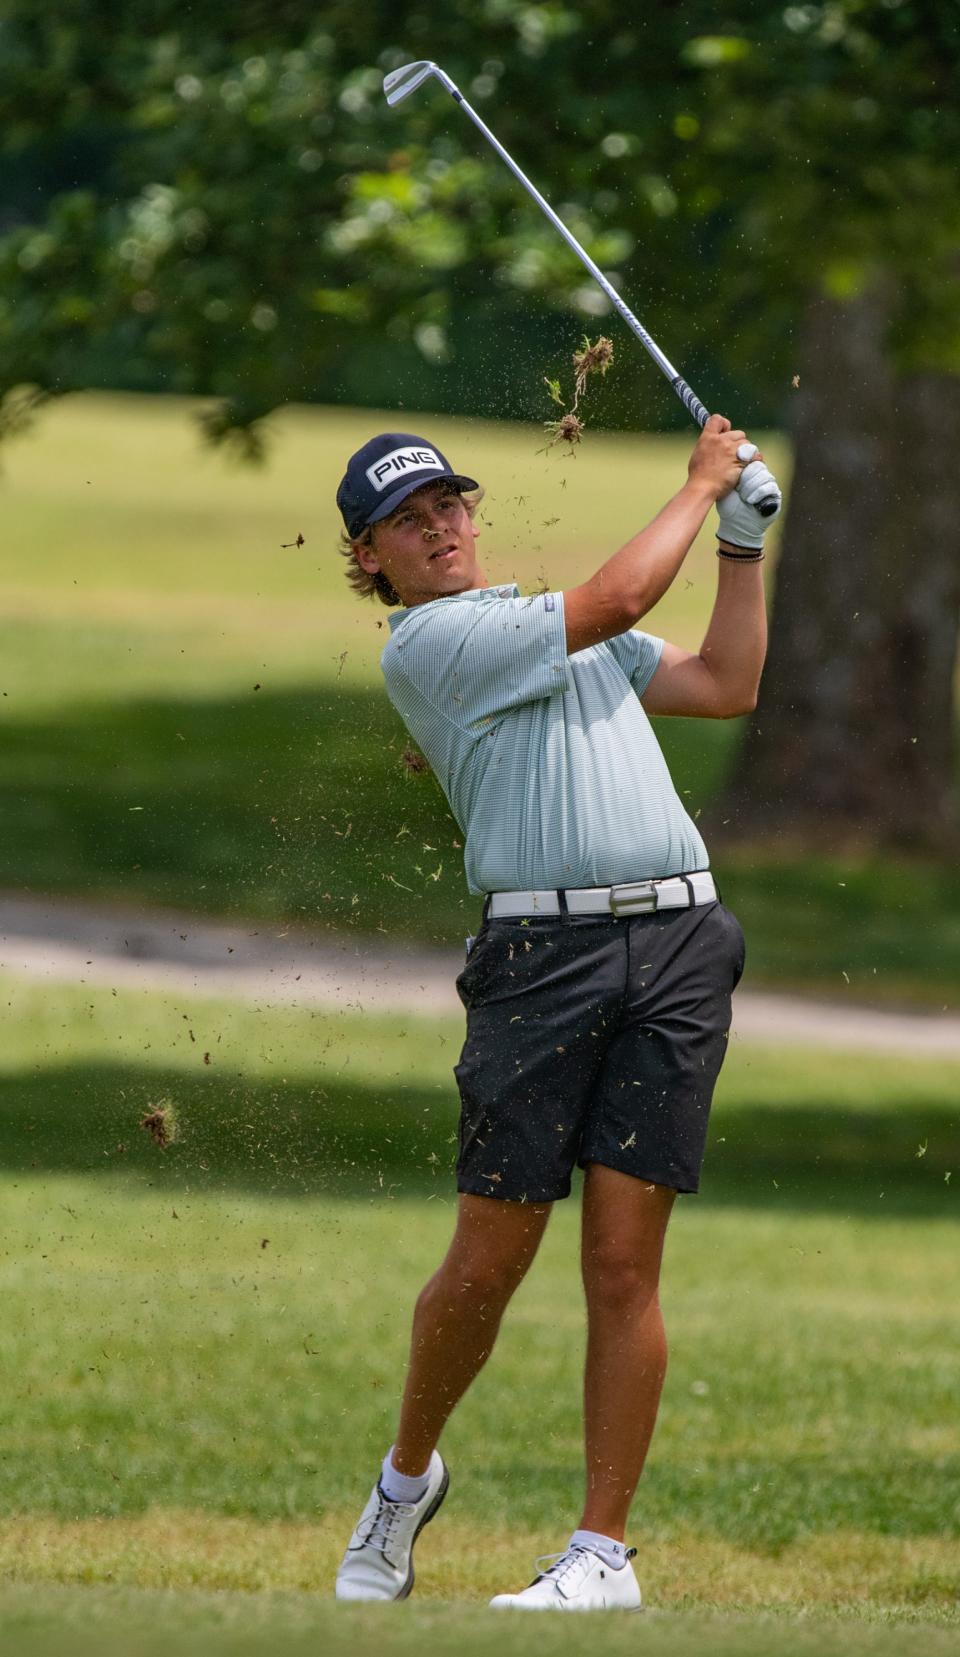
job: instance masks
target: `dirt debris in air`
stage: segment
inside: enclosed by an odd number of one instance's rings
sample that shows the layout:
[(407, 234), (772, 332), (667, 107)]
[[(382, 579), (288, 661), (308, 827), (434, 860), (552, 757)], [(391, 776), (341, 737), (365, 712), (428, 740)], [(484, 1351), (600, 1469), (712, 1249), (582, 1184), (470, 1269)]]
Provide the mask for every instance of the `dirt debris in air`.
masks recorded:
[(179, 1126), (176, 1110), (171, 1102), (165, 1100), (156, 1105), (150, 1106), (140, 1120), (140, 1126), (160, 1149), (165, 1149), (179, 1137)]
[(563, 411), (559, 419), (543, 423), (549, 440), (547, 448), (563, 442), (572, 448), (581, 441), (585, 423), (577, 412), (591, 375), (604, 377), (613, 360), (613, 343), (601, 334), (594, 343), (585, 335), (580, 350), (573, 353), (572, 358), (575, 376), (573, 397), (568, 409), (559, 381), (543, 377), (552, 399)]
[(573, 363), (576, 375), (575, 388), (575, 403), (585, 390), (587, 379), (591, 374), (598, 373), (603, 377), (613, 361), (613, 344), (606, 336), (600, 336), (593, 345), (585, 335), (582, 350), (573, 354)]
[(546, 430), (553, 433), (553, 442), (565, 442), (571, 445), (580, 443), (584, 428), (584, 424), (575, 413), (567, 412), (559, 421), (545, 423)]

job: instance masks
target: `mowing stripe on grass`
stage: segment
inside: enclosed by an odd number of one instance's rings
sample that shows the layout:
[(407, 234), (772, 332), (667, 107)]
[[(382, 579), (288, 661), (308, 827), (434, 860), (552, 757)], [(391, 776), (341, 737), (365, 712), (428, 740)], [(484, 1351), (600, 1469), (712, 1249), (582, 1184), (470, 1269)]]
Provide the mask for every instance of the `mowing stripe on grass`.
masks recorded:
[(580, 1657), (586, 1646), (607, 1657), (753, 1657), (919, 1657), (956, 1657), (960, 1644), (956, 1631), (919, 1617), (886, 1626), (849, 1616), (841, 1620), (807, 1612), (800, 1620), (788, 1615), (675, 1613), (653, 1610), (641, 1616), (595, 1616), (586, 1628), (580, 1618), (541, 1617), (532, 1629), (528, 1616), (412, 1599), (397, 1606), (341, 1606), (309, 1594), (138, 1590), (120, 1587), (12, 1587), (0, 1591), (0, 1631), (15, 1639), (17, 1654), (71, 1657), (155, 1657), (200, 1653), (205, 1657), (274, 1657), (279, 1648), (289, 1657), (432, 1657), (528, 1657), (533, 1642), (540, 1657)]
[[(0, 1521), (0, 1574), (9, 1582), (122, 1585), (147, 1589), (332, 1593), (333, 1577), (357, 1515), (353, 1510), (322, 1514), (315, 1523), (273, 1523), (161, 1508), (133, 1518), (62, 1521), (30, 1514)], [(639, 1547), (636, 1568), (648, 1606), (671, 1610), (830, 1612), (874, 1616), (938, 1615), (959, 1622), (960, 1566), (955, 1542), (935, 1537), (883, 1537), (848, 1530), (808, 1537), (767, 1553), (685, 1531), (668, 1542), (634, 1534)], [(494, 1593), (519, 1588), (532, 1578), (536, 1557), (557, 1550), (567, 1538), (554, 1531), (490, 1530), (445, 1515), (423, 1534), (416, 1553), (418, 1600), (484, 1604)]]

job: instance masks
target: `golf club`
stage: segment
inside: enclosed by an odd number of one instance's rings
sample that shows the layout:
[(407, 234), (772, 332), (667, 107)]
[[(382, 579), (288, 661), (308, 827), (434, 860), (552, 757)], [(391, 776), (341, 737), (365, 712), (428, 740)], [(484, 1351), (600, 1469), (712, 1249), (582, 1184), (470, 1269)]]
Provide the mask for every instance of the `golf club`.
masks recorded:
[[(435, 76), (469, 117), (541, 209), (593, 277), (623, 320), (639, 340), (665, 376), (693, 419), (702, 428), (709, 416), (709, 411), (660, 349), (601, 270), (463, 96), (451, 78), (435, 62), (424, 60), (410, 63), (393, 70), (384, 78), (383, 89), (389, 106), (396, 105), (413, 92), (430, 76)], [(776, 498), (767, 498), (755, 504), (763, 517), (771, 516), (777, 509)]]

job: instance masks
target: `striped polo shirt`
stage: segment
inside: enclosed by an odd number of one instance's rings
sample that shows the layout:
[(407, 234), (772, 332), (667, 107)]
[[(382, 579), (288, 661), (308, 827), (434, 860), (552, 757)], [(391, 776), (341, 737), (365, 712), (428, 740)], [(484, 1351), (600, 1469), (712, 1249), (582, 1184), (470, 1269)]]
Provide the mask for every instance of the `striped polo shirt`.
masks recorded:
[(635, 629), (568, 656), (562, 591), (522, 596), (513, 583), (449, 596), (392, 612), (381, 662), (389, 698), (433, 768), (463, 834), (466, 879), (471, 893), (599, 886), (684, 873), (709, 866), (705, 845), (678, 797), (658, 743), (639, 700), (658, 665), (664, 642)]

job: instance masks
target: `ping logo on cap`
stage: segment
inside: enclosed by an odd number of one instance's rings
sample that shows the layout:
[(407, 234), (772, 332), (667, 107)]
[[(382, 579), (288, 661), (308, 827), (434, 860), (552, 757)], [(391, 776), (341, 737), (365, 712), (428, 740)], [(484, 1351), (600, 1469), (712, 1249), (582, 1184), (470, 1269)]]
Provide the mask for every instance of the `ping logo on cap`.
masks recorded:
[(409, 471), (428, 470), (446, 471), (444, 464), (434, 450), (428, 447), (397, 448), (382, 457), (366, 469), (366, 475), (370, 483), (377, 492), (381, 492), (399, 476), (403, 476)]

